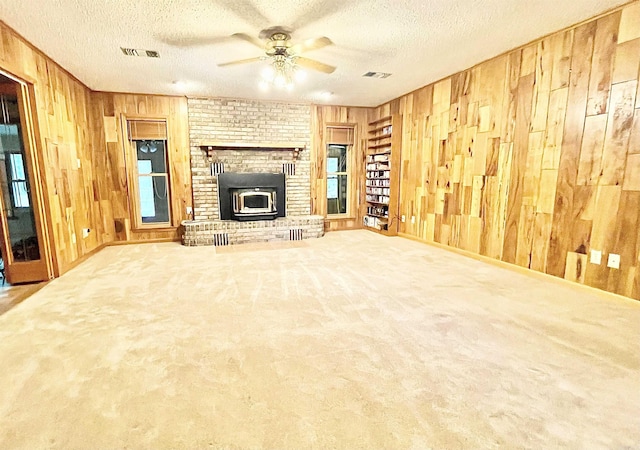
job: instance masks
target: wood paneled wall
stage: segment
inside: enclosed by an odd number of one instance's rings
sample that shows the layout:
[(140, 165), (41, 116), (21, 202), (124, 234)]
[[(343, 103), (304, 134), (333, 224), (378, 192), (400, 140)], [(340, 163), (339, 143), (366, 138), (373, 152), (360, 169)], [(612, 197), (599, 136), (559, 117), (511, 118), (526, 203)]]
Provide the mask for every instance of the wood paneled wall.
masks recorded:
[[(187, 102), (186, 97), (176, 97), (135, 94), (119, 94), (95, 92), (91, 97), (96, 119), (95, 137), (99, 142), (96, 146), (103, 149), (100, 162), (106, 169), (105, 176), (99, 180), (100, 191), (110, 200), (112, 211), (112, 225), (116, 241), (133, 241), (163, 239), (179, 239), (179, 227), (181, 221), (187, 219), (186, 207), (192, 207), (191, 175)], [(148, 230), (136, 230), (133, 226), (129, 193), (128, 170), (128, 159), (125, 151), (129, 150), (125, 121), (129, 118), (163, 118), (167, 120), (168, 130), (168, 147), (170, 163), (172, 226), (167, 228)]]
[[(91, 92), (85, 86), (32, 46), (0, 21), (0, 69), (13, 75), (33, 85), (37, 146), (36, 150), (45, 203), (45, 221), (53, 258), (54, 273), (58, 275), (71, 267), (72, 263), (99, 246), (113, 239), (112, 230), (108, 227), (110, 214), (109, 199), (103, 197), (97, 187), (98, 176), (103, 174), (103, 167), (96, 163), (95, 156), (100, 149), (94, 148), (90, 125), (91, 120), (90, 113)], [(84, 239), (82, 231), (85, 227), (91, 230), (88, 236)]]
[[(178, 239), (178, 224), (186, 217), (185, 208), (192, 203), (189, 156), (187, 110), (186, 99), (181, 97), (97, 93), (93, 92), (0, 21), (0, 69), (32, 85), (35, 96), (37, 155), (45, 202), (45, 218), (50, 247), (52, 251), (54, 275), (60, 275), (73, 266), (76, 261), (102, 245), (118, 240)], [(170, 145), (173, 223), (171, 228), (147, 232), (131, 231), (122, 129), (119, 125), (122, 115), (164, 117), (168, 120)], [(83, 237), (83, 229), (91, 229), (87, 237)]]
[(311, 214), (327, 216), (326, 179), (326, 130), (327, 126), (346, 125), (354, 126), (355, 135), (353, 148), (355, 165), (350, 181), (350, 188), (352, 195), (350, 201), (349, 214), (343, 218), (328, 218), (325, 222), (325, 229), (329, 231), (361, 228), (363, 212), (364, 196), (364, 161), (366, 148), (367, 128), (370, 112), (370, 108), (313, 105), (311, 109), (311, 151), (310, 155), (311, 163)]
[[(393, 113), (402, 114), (403, 129), (400, 213), (407, 216), (399, 231), (427, 241), (434, 241), (623, 295), (640, 299), (640, 97), (638, 93), (640, 62), (640, 1), (602, 17), (554, 34), (411, 93), (378, 108), (377, 116)], [(620, 270), (606, 268), (608, 254), (620, 254)], [(602, 265), (589, 264), (590, 249), (604, 252)]]

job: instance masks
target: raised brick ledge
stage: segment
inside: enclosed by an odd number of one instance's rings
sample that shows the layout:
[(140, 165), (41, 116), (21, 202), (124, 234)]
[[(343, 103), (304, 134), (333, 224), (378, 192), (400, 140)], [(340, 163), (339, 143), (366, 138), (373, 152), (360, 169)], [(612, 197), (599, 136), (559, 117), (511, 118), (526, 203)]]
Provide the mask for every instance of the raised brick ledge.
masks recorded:
[[(186, 246), (221, 245), (230, 245), (251, 242), (282, 241), (292, 240), (294, 236), (304, 239), (320, 237), (324, 235), (324, 217), (315, 215), (307, 216), (290, 216), (273, 220), (241, 222), (235, 221), (194, 221), (190, 220), (182, 221), (183, 232), (182, 239), (182, 244)], [(292, 236), (291, 230), (301, 230)], [(223, 234), (227, 235), (222, 239)]]

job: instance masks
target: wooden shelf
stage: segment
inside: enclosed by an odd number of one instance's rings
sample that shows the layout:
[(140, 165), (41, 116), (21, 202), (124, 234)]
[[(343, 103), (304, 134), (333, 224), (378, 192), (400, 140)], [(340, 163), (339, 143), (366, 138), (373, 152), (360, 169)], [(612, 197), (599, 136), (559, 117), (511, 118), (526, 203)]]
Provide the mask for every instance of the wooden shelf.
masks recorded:
[[(365, 227), (371, 230), (387, 236), (397, 235), (397, 222), (392, 221), (389, 217), (397, 217), (399, 213), (398, 208), (399, 175), (400, 161), (400, 153), (402, 130), (402, 122), (399, 115), (389, 115), (369, 122), (366, 157), (365, 161), (365, 205), (368, 205), (362, 213), (366, 219)], [(383, 186), (371, 186), (366, 184), (371, 181), (386, 184)], [(372, 190), (384, 190), (385, 194), (373, 193)], [(369, 198), (386, 201), (378, 201), (366, 200), (368, 195)], [(369, 210), (377, 212), (369, 214)], [(370, 165), (375, 168), (366, 168)], [(379, 174), (385, 176), (375, 176)], [(374, 226), (379, 224), (379, 228)]]
[(392, 117), (392, 116), (388, 115), (390, 116), (385, 116), (379, 119), (369, 122), (369, 126), (372, 126), (382, 122), (389, 121), (391, 121)]
[[(390, 126), (388, 125), (382, 125), (384, 126), (379, 126), (375, 128), (368, 130), (369, 134), (375, 134), (383, 130), (388, 127)], [(390, 133), (386, 133), (385, 135), (388, 134), (392, 134)]]
[[(388, 206), (390, 204), (386, 203), (378, 202), (374, 201), (366, 200), (367, 203), (371, 203), (372, 204)], [(367, 194), (370, 195), (380, 195), (378, 194)]]
[(385, 139), (391, 139), (392, 135), (393, 134), (390, 133), (386, 134), (369, 138), (367, 139), (370, 141), (377, 141)]
[[(369, 145), (368, 148), (373, 149), (383, 148), (387, 147), (391, 147), (391, 142), (388, 143), (378, 144)], [(390, 151), (389, 152), (390, 154)]]
[[(389, 149), (388, 151), (378, 152), (367, 153), (367, 156), (386, 155), (392, 154), (391, 153), (391, 151)], [(387, 162), (385, 161), (369, 161), (372, 162)], [(373, 148), (371, 147), (370, 147), (368, 148)]]
[(283, 150), (295, 148), (305, 148), (304, 144), (297, 142), (265, 142), (251, 143), (243, 142), (233, 143), (218, 141), (211, 141), (211, 142), (200, 143), (200, 147), (215, 147), (215, 149), (224, 150), (246, 149)]
[(294, 143), (234, 143), (212, 142), (211, 143), (201, 144), (200, 149), (206, 153), (207, 157), (213, 157), (214, 152), (223, 151), (253, 150), (254, 151), (286, 151), (291, 152), (294, 160), (298, 158), (300, 152), (306, 148), (304, 144)]

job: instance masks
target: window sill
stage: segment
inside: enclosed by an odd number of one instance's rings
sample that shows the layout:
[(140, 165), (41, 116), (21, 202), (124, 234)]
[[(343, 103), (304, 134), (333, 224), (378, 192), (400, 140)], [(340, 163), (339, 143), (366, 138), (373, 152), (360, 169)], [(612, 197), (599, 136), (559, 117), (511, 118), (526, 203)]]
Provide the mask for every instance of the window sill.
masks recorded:
[(152, 232), (165, 231), (175, 231), (178, 227), (176, 226), (164, 225), (161, 225), (157, 226), (139, 226), (131, 229), (132, 232), (147, 232), (154, 231)]
[(328, 215), (324, 218), (327, 220), (339, 220), (352, 219), (356, 219), (357, 217), (352, 215), (346, 214), (331, 214), (333, 215)]

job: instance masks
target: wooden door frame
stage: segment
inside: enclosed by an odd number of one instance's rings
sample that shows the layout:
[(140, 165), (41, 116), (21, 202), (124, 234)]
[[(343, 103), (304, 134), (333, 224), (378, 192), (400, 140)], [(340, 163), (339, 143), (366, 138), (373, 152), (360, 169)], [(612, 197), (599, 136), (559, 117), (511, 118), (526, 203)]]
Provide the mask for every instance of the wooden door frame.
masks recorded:
[[(53, 237), (49, 231), (51, 227), (48, 204), (45, 200), (44, 170), (41, 155), (42, 150), (37, 115), (37, 108), (35, 100), (35, 87), (33, 83), (16, 76), (0, 67), (0, 74), (14, 81), (17, 85), (18, 105), (21, 125), (26, 167), (28, 172), (31, 198), (34, 220), (34, 225), (39, 244), (40, 259), (43, 261), (47, 279), (51, 279), (60, 274), (58, 264), (52, 256)], [(5, 255), (5, 268), (12, 263), (12, 254)], [(6, 217), (2, 214), (3, 227), (7, 226)], [(13, 281), (8, 277), (9, 282)]]

